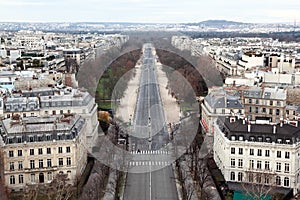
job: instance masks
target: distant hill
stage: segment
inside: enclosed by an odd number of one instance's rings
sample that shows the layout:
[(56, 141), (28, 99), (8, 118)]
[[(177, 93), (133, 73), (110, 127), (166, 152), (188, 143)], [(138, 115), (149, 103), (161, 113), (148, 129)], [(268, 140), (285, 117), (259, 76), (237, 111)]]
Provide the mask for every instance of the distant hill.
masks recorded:
[(245, 25), (250, 23), (237, 22), (235, 21), (219, 20), (207, 20), (205, 21), (204, 21), (196, 23), (188, 23), (185, 25), (190, 25), (201, 26), (201, 25), (217, 27), (221, 26), (240, 25)]

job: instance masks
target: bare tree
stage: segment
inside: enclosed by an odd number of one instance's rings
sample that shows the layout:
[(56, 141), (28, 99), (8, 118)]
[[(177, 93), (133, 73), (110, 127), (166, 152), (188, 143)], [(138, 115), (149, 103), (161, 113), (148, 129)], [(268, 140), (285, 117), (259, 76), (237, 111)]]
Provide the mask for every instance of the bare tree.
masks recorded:
[(276, 174), (272, 172), (268, 171), (253, 171), (249, 170), (245, 172), (245, 177), (243, 177), (243, 181), (241, 185), (247, 197), (252, 199), (259, 200), (269, 195), (275, 187), (276, 183), (279, 180), (275, 180)]
[(73, 185), (69, 183), (69, 179), (67, 178), (68, 174), (57, 174), (55, 178), (50, 184), (48, 188), (47, 189), (47, 196), (49, 200), (68, 200), (72, 197), (76, 190), (74, 186)]

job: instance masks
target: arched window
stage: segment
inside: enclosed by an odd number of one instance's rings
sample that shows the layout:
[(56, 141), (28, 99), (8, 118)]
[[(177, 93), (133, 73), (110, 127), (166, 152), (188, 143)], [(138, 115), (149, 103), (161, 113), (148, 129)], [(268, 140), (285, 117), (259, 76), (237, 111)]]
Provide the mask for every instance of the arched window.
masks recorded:
[(238, 181), (243, 181), (243, 174), (244, 173), (240, 172), (238, 174)]
[(281, 180), (280, 176), (276, 176), (276, 185), (281, 185)]
[(10, 184), (15, 184), (15, 177), (16, 176), (12, 175), (10, 177)]
[(230, 176), (230, 180), (234, 181), (235, 179), (235, 172), (231, 172)]
[(285, 187), (289, 187), (289, 182), (290, 182), (288, 177), (285, 177), (284, 180), (284, 185)]
[(22, 174), (20, 174), (19, 177), (19, 184), (23, 184), (24, 182), (24, 178)]

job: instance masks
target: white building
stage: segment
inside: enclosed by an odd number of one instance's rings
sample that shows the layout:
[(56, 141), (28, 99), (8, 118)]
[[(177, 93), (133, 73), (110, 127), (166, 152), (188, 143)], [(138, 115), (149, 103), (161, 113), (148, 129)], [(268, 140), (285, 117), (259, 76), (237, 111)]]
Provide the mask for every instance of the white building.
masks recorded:
[(83, 173), (87, 162), (87, 149), (85, 148), (86, 136), (86, 129), (87, 127), (86, 120), (79, 116), (73, 115), (58, 115), (49, 117), (35, 117), (7, 119), (1, 121), (0, 136), (1, 162), (1, 176), (4, 180), (5, 186), (12, 190), (23, 190), (26, 185), (43, 184), (49, 183), (54, 179), (57, 174), (67, 174), (71, 183), (75, 182), (77, 177)]
[(290, 188), (294, 189), (294, 193), (298, 192), (300, 177), (300, 163), (299, 159), (300, 151), (300, 128), (297, 127), (298, 123), (290, 124), (268, 124), (268, 121), (258, 120), (249, 122), (232, 116), (219, 118), (214, 125), (215, 130), (214, 137), (214, 160), (224, 176), (225, 180), (228, 182), (240, 183), (244, 182), (254, 184), (252, 183), (271, 185), (276, 185), (276, 187)]
[(83, 117), (86, 121), (87, 126), (86, 131), (87, 142), (85, 144), (88, 149), (91, 150), (92, 144), (96, 139), (98, 135), (98, 126), (99, 124), (97, 116), (97, 105), (94, 98), (86, 91), (77, 89), (68, 88), (59, 90), (50, 88), (44, 88), (40, 89), (34, 89), (29, 91), (23, 90), (21, 94), (16, 94), (10, 97), (6, 97), (3, 102), (3, 118), (10, 118), (14, 115), (18, 115), (22, 117), (30, 117), (37, 116), (39, 117), (54, 116), (58, 114), (70, 114), (75, 113)]

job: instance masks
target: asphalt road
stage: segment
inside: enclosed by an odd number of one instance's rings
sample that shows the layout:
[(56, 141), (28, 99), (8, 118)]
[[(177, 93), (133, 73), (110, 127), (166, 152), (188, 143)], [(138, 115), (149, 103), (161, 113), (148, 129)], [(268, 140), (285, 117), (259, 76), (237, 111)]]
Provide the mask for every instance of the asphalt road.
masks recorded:
[[(153, 151), (161, 150), (168, 142), (169, 137), (167, 131), (162, 104), (159, 92), (159, 87), (157, 83), (156, 70), (153, 53), (153, 48), (151, 44), (145, 44), (144, 46), (143, 63), (139, 90), (133, 127), (133, 132), (130, 137), (129, 141), (131, 150), (147, 152), (144, 150)], [(177, 200), (178, 198), (174, 175), (172, 167), (167, 164), (159, 170), (153, 171), (157, 167), (154, 165), (159, 165), (164, 162), (154, 162), (154, 158), (148, 159), (152, 156), (140, 155), (145, 159), (143, 162), (139, 162), (137, 167), (141, 165), (143, 173), (138, 173), (138, 169), (132, 168), (136, 171), (130, 170), (128, 173), (125, 187), (124, 198), (126, 200)]]

